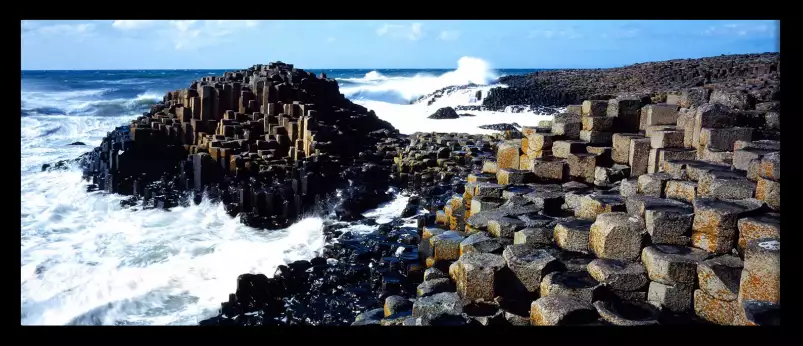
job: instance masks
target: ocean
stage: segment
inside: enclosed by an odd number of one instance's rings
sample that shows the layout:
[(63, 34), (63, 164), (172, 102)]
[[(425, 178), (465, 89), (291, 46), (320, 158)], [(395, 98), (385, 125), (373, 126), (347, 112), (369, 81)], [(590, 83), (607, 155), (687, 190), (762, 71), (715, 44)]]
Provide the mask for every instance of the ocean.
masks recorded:
[[(120, 207), (121, 197), (96, 191), (88, 194), (78, 166), (64, 171), (41, 172), (42, 164), (75, 158), (98, 145), (106, 133), (140, 115), (168, 91), (185, 88), (194, 80), (209, 75), (220, 75), (233, 69), (222, 70), (21, 71), (21, 323), (25, 325), (193, 325), (216, 314), (220, 306), (235, 289), (237, 275), (250, 272), (271, 275), (278, 265), (301, 259), (310, 259), (326, 244), (322, 232), (324, 220), (317, 217), (306, 218), (283, 230), (266, 232), (247, 227), (227, 215), (221, 205), (205, 200), (198, 205), (174, 208), (170, 211)], [(465, 111), (476, 116), (445, 120), (426, 119), (439, 107), (482, 104), (475, 96), (478, 89), (486, 95), (493, 81), (504, 75), (529, 73), (536, 70), (493, 70), (481, 59), (464, 57), (454, 70), (423, 69), (415, 70), (332, 70), (304, 69), (337, 79), (342, 93), (351, 100), (373, 110), (403, 133), (426, 131), (492, 133), (476, 127), (485, 124), (516, 122), (523, 127), (552, 117), (528, 112)], [(367, 213), (381, 224), (400, 214), (408, 197), (398, 194), (396, 199)], [(429, 104), (429, 99), (412, 102), (445, 86), (475, 85), (457, 90)], [(361, 226), (354, 232), (371, 232), (375, 227)], [(69, 145), (77, 140), (87, 145)]]

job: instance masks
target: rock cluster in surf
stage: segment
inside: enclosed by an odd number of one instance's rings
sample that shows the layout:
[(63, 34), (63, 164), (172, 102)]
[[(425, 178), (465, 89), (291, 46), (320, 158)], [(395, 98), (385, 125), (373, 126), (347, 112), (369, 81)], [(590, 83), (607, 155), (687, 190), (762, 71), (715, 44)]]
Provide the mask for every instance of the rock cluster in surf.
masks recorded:
[[(435, 133), (399, 134), (367, 110), (344, 99), (333, 81), (278, 62), (195, 82), (190, 88), (173, 92), (139, 119), (110, 133), (100, 147), (81, 159), (88, 179), (105, 191), (141, 196), (148, 205), (168, 208), (205, 191), (249, 225), (264, 228), (282, 227), (319, 204), (324, 212), (334, 208), (338, 221), (327, 222), (323, 230), (329, 242), (318, 258), (281, 265), (272, 278), (262, 274), (241, 274), (235, 291), (221, 306), (220, 314), (201, 323), (205, 325), (457, 325), (634, 325), (696, 323), (732, 325), (780, 324), (780, 139), (779, 64), (767, 66), (762, 92), (742, 90), (739, 84), (668, 86), (652, 90), (583, 97), (554, 118), (535, 127), (500, 127), (501, 133), (490, 135)], [(381, 225), (359, 213), (386, 199), (389, 185), (413, 194), (400, 218)], [(349, 225), (377, 226), (377, 231), (364, 236), (343, 230)], [(737, 64), (710, 76), (739, 75), (746, 68)], [(335, 205), (323, 205), (337, 189), (342, 197)], [(529, 85), (508, 87), (527, 95)], [(746, 69), (764, 71), (761, 62)], [(417, 221), (415, 227), (405, 226), (405, 219)], [(655, 83), (686, 78), (658, 78)], [(553, 105), (538, 95), (534, 100)]]
[(221, 199), (232, 216), (237, 215), (247, 224), (259, 228), (282, 228), (327, 200), (328, 196), (340, 187), (350, 187), (342, 193), (348, 197), (339, 205), (338, 216), (349, 218), (386, 197), (388, 164), (393, 155), (378, 150), (376, 144), (396, 132), (391, 125), (377, 118), (373, 112), (351, 102), (339, 93), (337, 81), (295, 68), (290, 64), (277, 62), (219, 76), (209, 76), (195, 82), (188, 88), (170, 92), (146, 114), (110, 133), (98, 148), (82, 158), (85, 176), (92, 181), (91, 188), (144, 198), (148, 205), (169, 208), (181, 203), (187, 193), (195, 195), (196, 202), (204, 192), (214, 199)]

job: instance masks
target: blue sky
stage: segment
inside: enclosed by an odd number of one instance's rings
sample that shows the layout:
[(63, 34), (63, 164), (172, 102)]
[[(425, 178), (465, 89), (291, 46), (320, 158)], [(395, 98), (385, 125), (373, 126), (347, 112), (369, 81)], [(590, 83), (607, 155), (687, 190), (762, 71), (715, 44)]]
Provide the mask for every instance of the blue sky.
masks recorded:
[(39, 21), (25, 20), (21, 22), (22, 69), (194, 69), (243, 68), (258, 63), (281, 60), (303, 68), (455, 68), (459, 57), (472, 56), (487, 60), (494, 68), (599, 68), (620, 66), (640, 62), (731, 54), (779, 51), (779, 22), (763, 20), (610, 21), (606, 20), (496, 21), (394, 21), (374, 20), (352, 21), (232, 21), (228, 20), (170, 21), (95, 20), (89, 21)]

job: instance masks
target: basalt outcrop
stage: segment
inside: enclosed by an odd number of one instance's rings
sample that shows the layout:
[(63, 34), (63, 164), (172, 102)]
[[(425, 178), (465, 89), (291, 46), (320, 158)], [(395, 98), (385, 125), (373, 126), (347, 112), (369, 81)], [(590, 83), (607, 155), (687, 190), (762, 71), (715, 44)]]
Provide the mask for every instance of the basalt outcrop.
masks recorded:
[(618, 68), (600, 69), (574, 69), (546, 70), (524, 75), (510, 75), (499, 78), (498, 83), (508, 86), (492, 88), (482, 100), (483, 107), (492, 110), (502, 110), (511, 105), (550, 106), (563, 106), (593, 99), (604, 100), (613, 95), (629, 94), (655, 97), (655, 102), (665, 102), (671, 92), (696, 87), (708, 95), (722, 89), (737, 95), (729, 96), (738, 110), (748, 105), (780, 100), (780, 53), (764, 53), (759, 54), (727, 55), (697, 59), (680, 59), (657, 62), (640, 63)]
[(90, 188), (142, 198), (150, 206), (169, 208), (184, 202), (188, 194), (198, 202), (202, 193), (222, 201), (231, 215), (238, 215), (246, 224), (260, 228), (281, 228), (326, 202), (336, 189), (347, 188), (341, 195), (347, 197), (339, 204), (338, 217), (350, 218), (386, 197), (388, 166), (394, 155), (378, 144), (397, 132), (390, 124), (377, 118), (373, 112), (351, 102), (340, 94), (335, 80), (294, 68), (292, 64), (276, 63), (256, 65), (246, 70), (229, 72), (222, 76), (210, 76), (194, 82), (188, 88), (170, 92), (147, 113), (109, 133), (100, 146), (82, 158), (85, 177), (91, 180)]

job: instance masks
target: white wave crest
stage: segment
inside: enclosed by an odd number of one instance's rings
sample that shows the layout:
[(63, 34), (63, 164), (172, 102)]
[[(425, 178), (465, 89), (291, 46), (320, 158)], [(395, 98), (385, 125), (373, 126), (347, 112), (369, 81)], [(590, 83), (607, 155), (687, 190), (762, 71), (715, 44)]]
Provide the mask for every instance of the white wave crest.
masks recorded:
[(478, 58), (470, 57), (463, 57), (458, 62), (456, 70), (447, 72), (438, 76), (427, 74), (417, 74), (411, 77), (387, 77), (376, 71), (369, 72), (362, 78), (342, 79), (359, 85), (342, 87), (341, 92), (347, 97), (353, 100), (371, 100), (402, 104), (406, 104), (419, 97), (445, 87), (472, 84), (484, 85), (496, 79), (497, 75), (488, 62)]

